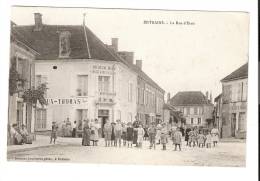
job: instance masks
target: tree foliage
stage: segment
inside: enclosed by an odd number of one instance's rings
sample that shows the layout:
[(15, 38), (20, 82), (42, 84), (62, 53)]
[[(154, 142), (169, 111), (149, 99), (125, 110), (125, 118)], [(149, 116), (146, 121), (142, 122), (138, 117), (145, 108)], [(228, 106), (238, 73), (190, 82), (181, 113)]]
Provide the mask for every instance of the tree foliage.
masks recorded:
[(23, 96), (24, 102), (29, 103), (35, 105), (36, 105), (38, 101), (39, 101), (39, 102), (42, 106), (47, 105), (47, 100), (46, 102), (45, 96), (44, 96), (47, 89), (46, 83), (45, 85), (44, 83), (42, 84), (35, 89), (33, 86), (31, 89), (27, 89), (24, 93)]

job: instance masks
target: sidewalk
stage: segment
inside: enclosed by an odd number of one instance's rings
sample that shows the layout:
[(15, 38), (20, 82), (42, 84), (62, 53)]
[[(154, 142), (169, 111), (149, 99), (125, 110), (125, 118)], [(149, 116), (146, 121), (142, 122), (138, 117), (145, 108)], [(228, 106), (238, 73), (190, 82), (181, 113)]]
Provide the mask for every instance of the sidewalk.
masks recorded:
[(246, 139), (230, 138), (222, 138), (221, 137), (220, 142), (231, 142), (244, 143), (246, 142)]
[(33, 150), (33, 149), (51, 147), (57, 145), (73, 145), (73, 144), (77, 145), (81, 145), (81, 138), (76, 138), (58, 137), (57, 141), (56, 139), (56, 144), (50, 144), (50, 138), (49, 136), (41, 135), (36, 135), (36, 139), (32, 144), (14, 145), (8, 145), (7, 148), (7, 152), (8, 154), (13, 153), (25, 151)]

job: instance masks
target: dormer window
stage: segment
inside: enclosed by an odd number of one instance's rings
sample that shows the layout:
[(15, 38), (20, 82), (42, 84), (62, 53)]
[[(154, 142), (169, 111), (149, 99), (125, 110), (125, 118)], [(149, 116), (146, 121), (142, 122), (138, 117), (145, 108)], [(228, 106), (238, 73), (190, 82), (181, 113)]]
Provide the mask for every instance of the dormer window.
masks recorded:
[(71, 33), (67, 31), (64, 31), (60, 33), (59, 42), (59, 57), (62, 58), (68, 58), (69, 56), (71, 51), (70, 46), (70, 39)]

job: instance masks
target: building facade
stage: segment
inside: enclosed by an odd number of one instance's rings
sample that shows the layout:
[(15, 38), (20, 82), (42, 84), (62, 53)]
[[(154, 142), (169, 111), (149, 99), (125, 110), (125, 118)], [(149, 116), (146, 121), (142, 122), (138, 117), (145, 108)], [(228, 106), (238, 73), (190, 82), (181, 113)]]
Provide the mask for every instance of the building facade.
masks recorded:
[[(11, 21), (11, 35), (10, 52), (10, 56), (11, 62), (10, 60), (9, 96), (8, 120), (9, 127), (13, 124), (17, 124), (20, 129), (22, 125), (26, 125), (28, 132), (33, 133), (34, 131), (35, 112), (33, 106), (25, 102), (23, 98), (23, 93), (34, 85), (34, 62), (35, 58), (38, 54), (31, 46), (27, 39), (20, 34), (20, 33), (16, 31), (16, 25)], [(17, 79), (12, 81), (11, 79)]]
[[(147, 115), (147, 121), (152, 121), (162, 117), (162, 112), (164, 91), (151, 79), (141, 70), (140, 61), (135, 64), (133, 62), (133, 52), (118, 51), (117, 47), (118, 39), (112, 38), (112, 45), (105, 45), (83, 22), (83, 25), (47, 25), (42, 23), (42, 17), (40, 13), (35, 13), (35, 24), (27, 26), (16, 26), (15, 30), (27, 38), (31, 45), (38, 53), (35, 57), (35, 65), (33, 86), (37, 87), (43, 83), (47, 85), (47, 90), (44, 95), (48, 105), (41, 106), (39, 103), (36, 107), (35, 122), (35, 131), (47, 131), (51, 129), (51, 125), (54, 120), (59, 125), (68, 119), (72, 122), (77, 121), (82, 127), (82, 122), (87, 119), (98, 119), (102, 127), (108, 119), (113, 122), (119, 119), (123, 122), (132, 122), (137, 118), (143, 119)], [(140, 109), (141, 102), (141, 98), (138, 92), (139, 87), (143, 87), (143, 109)], [(144, 114), (143, 117), (140, 113)]]
[(219, 121), (221, 126), (222, 132), (222, 137), (230, 137), (245, 138), (246, 136), (247, 113), (247, 101), (248, 79), (248, 62), (223, 79), (221, 80), (222, 86), (222, 94), (221, 105), (220, 109), (221, 113)]
[(185, 119), (185, 124), (189, 126), (204, 126), (209, 127), (213, 119), (213, 112), (214, 106), (208, 98), (208, 97), (203, 94), (202, 92), (198, 91), (185, 91), (183, 92), (179, 92), (175, 95), (169, 100), (170, 105), (172, 106), (178, 111), (182, 112), (183, 116)]

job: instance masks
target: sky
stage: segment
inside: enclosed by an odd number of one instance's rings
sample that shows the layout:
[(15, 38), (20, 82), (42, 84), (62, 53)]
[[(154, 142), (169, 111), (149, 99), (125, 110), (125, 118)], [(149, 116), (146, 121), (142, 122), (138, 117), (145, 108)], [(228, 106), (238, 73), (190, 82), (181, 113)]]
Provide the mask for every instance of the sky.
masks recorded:
[[(143, 60), (143, 71), (149, 76), (168, 93), (172, 96), (181, 91), (201, 91), (205, 94), (206, 91), (212, 92), (213, 98), (222, 92), (222, 88), (220, 80), (244, 64), (248, 61), (248, 36), (249, 17), (247, 13), (241, 12), (220, 12), (198, 11), (173, 11), (151, 10), (100, 9), (86, 8), (58, 8), (36, 7), (13, 7), (10, 19), (18, 25), (29, 25), (34, 24), (34, 17), (33, 13), (42, 13), (43, 24), (76, 25), (82, 25), (83, 21), (83, 14), (86, 13), (86, 24), (105, 44), (111, 44), (111, 38), (119, 38), (119, 51), (133, 51), (135, 59)], [(151, 21), (163, 21), (165, 24), (144, 24), (144, 20)]]

